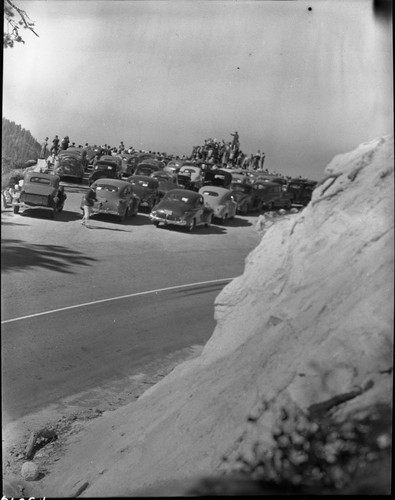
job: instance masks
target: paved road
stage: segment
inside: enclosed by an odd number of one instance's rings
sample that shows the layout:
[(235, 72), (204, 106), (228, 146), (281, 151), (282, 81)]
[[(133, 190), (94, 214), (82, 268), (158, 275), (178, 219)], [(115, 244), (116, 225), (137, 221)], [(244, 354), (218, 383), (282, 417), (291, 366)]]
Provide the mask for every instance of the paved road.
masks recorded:
[[(14, 215), (10, 209), (2, 213), (2, 337), (3, 407), (5, 418), (10, 421), (83, 390), (88, 390), (141, 372), (146, 364), (186, 347), (207, 342), (214, 328), (213, 302), (226, 280), (243, 273), (245, 256), (257, 245), (259, 238), (253, 227), (254, 217), (239, 217), (226, 226), (213, 224), (210, 228), (197, 228), (193, 233), (157, 228), (151, 224), (146, 213), (141, 213), (122, 224), (116, 218), (105, 216), (93, 220), (91, 230), (80, 225), (79, 202), (85, 187), (68, 185), (65, 209), (57, 221), (50, 220), (44, 215)], [(182, 285), (213, 281), (206, 285), (189, 286), (156, 293), (139, 293)], [(106, 300), (126, 295), (134, 296), (116, 300)], [(64, 309), (50, 314), (39, 314), (58, 309)], [(9, 321), (31, 315), (37, 315), (16, 321)], [(98, 302), (82, 307), (73, 307), (92, 302)]]

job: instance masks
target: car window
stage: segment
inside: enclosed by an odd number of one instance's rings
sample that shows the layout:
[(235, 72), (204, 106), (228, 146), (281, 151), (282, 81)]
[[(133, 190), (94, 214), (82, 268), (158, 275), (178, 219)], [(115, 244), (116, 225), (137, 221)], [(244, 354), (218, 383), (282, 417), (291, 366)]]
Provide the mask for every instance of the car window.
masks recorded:
[(203, 196), (208, 195), (206, 196), (218, 197), (219, 195), (218, 193), (214, 191), (204, 190), (202, 193)]
[(120, 189), (116, 186), (105, 184), (98, 184), (100, 185), (96, 185), (97, 192), (98, 191), (116, 192), (120, 191), (118, 190)]
[(45, 178), (39, 177), (31, 177), (30, 180), (31, 183), (35, 183), (42, 184), (50, 185), (51, 184), (50, 180)]

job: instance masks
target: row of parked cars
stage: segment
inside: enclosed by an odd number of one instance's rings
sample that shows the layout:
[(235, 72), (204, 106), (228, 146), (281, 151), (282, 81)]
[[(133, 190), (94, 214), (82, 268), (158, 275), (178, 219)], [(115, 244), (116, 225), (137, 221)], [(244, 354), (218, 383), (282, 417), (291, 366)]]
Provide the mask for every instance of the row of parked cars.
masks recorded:
[[(250, 173), (243, 170), (212, 168), (208, 169), (194, 162), (173, 160), (165, 164), (157, 158), (144, 152), (123, 158), (120, 156), (104, 156), (95, 162), (90, 173), (88, 183), (96, 185), (96, 192), (99, 199), (93, 210), (93, 214), (106, 213), (116, 215), (122, 219), (135, 214), (142, 207), (148, 207), (151, 221), (156, 225), (169, 224), (185, 226), (190, 229), (201, 224), (209, 225), (214, 218), (224, 221), (234, 218), (236, 214), (246, 214), (250, 212), (280, 208), (290, 208), (294, 203), (307, 204), (311, 197), (314, 182), (307, 183), (299, 178), (290, 183), (283, 177), (258, 172)], [(68, 177), (74, 163), (70, 159), (54, 168), (54, 175), (27, 172), (22, 190), (13, 202), (15, 214), (24, 209), (45, 207), (51, 211), (52, 217), (58, 212), (62, 210), (66, 196), (60, 180)], [(89, 158), (83, 154), (83, 169), (89, 169)], [(128, 169), (122, 168), (122, 161), (127, 161)], [(76, 152), (70, 150), (70, 157)], [(125, 176), (126, 171), (132, 175)], [(305, 199), (301, 196), (304, 191)]]

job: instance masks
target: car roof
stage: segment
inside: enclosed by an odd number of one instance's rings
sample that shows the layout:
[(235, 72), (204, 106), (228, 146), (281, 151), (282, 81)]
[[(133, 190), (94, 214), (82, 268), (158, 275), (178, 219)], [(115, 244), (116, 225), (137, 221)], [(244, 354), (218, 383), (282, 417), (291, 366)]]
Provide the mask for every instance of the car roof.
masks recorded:
[(195, 191), (184, 189), (174, 189), (168, 192), (171, 193), (175, 194), (180, 193), (181, 195), (184, 193), (188, 193), (188, 196), (195, 197), (197, 197), (202, 196), (202, 195)]
[(28, 180), (32, 177), (38, 177), (53, 180), (60, 180), (60, 178), (59, 176), (54, 174), (44, 173), (33, 171), (29, 171), (25, 173), (24, 177), (27, 181)]
[(131, 184), (125, 180), (104, 178), (101, 178), (97, 180), (93, 183), (96, 185), (101, 183), (115, 186), (119, 187), (123, 187), (130, 186)]

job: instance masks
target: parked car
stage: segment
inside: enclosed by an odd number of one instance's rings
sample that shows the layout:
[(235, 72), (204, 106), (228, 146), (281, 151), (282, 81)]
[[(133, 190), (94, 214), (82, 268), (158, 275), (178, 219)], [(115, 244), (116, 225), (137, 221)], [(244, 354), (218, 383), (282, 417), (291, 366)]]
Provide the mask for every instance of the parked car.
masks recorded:
[(139, 196), (140, 200), (140, 207), (149, 207), (150, 211), (159, 201), (160, 197), (159, 188), (159, 184), (158, 180), (149, 176), (141, 175), (131, 175), (127, 180), (133, 187), (133, 191)]
[(50, 212), (51, 218), (55, 218), (55, 214), (62, 211), (67, 196), (64, 191), (64, 187), (60, 185), (60, 177), (57, 175), (30, 171), (25, 174), (20, 191), (14, 191), (12, 203), (13, 207), (13, 213), (17, 214), (21, 212), (33, 210), (46, 210)]
[(141, 162), (141, 163), (136, 166), (133, 172), (133, 175), (140, 175), (149, 176), (154, 172), (161, 170), (160, 167), (153, 164)]
[(288, 191), (291, 195), (293, 204), (305, 206), (311, 201), (312, 193), (317, 183), (317, 181), (302, 179), (295, 178), (290, 181), (288, 185)]
[(236, 172), (231, 174), (232, 176), (232, 183), (249, 184), (253, 183), (252, 182), (252, 179), (248, 175), (242, 174)]
[(95, 162), (93, 167), (92, 172), (89, 176), (88, 180), (88, 184), (90, 185), (97, 180), (102, 178), (117, 179), (121, 179), (122, 175), (121, 168), (121, 159), (118, 157), (107, 155), (105, 155)]
[(230, 188), (237, 203), (237, 212), (245, 216), (248, 212), (255, 211), (261, 211), (262, 207), (263, 190), (256, 189), (253, 185), (249, 184), (235, 183), (231, 182)]
[(135, 157), (133, 154), (123, 153), (122, 153), (115, 155), (122, 159), (121, 160), (121, 175), (124, 177), (128, 177), (133, 174), (133, 169), (134, 171), (135, 167), (134, 161)]
[(176, 176), (166, 171), (161, 170), (159, 171), (155, 171), (149, 176), (158, 180), (159, 186), (159, 195), (161, 199), (168, 191), (182, 187), (178, 185)]
[(232, 175), (228, 172), (224, 170), (220, 169), (212, 169), (205, 172), (204, 177), (203, 185), (216, 186), (225, 188), (229, 187), (232, 181)]
[(86, 168), (88, 169), (88, 168), (93, 166), (93, 162), (96, 154), (96, 150), (93, 147), (89, 146), (85, 148), (86, 152), (86, 156), (87, 164)]
[(59, 176), (62, 180), (65, 178), (75, 178), (78, 182), (82, 183), (84, 176), (85, 168), (87, 168), (87, 154), (85, 149), (81, 148), (76, 148), (74, 149), (60, 150), (58, 153), (58, 161), (56, 165), (54, 165), (54, 173)]
[[(256, 180), (252, 185), (254, 189), (261, 191), (262, 208), (266, 209), (271, 210), (275, 207), (276, 200), (278, 200), (279, 205), (282, 205), (285, 201), (282, 195), (283, 192), (281, 184), (276, 182), (272, 182), (267, 180)], [(291, 202), (289, 197), (287, 204), (286, 202), (287, 208), (291, 208)], [(282, 199), (280, 202), (280, 198)]]
[(194, 191), (182, 189), (175, 189), (168, 192), (163, 198), (152, 210), (149, 216), (151, 221), (157, 226), (162, 223), (166, 226), (171, 225), (184, 227), (187, 231), (192, 231), (196, 226), (203, 225), (207, 227), (212, 223), (213, 211), (210, 207), (206, 206), (202, 195)]
[(181, 166), (181, 162), (177, 162), (171, 161), (166, 165), (164, 166), (163, 171), (174, 174), (178, 174), (179, 171), (182, 165)]
[(203, 184), (204, 176), (203, 172), (201, 167), (188, 165), (183, 165), (180, 169), (177, 175), (177, 180), (178, 184), (186, 189), (191, 190), (198, 191)]
[[(128, 217), (133, 216), (137, 214), (140, 201), (139, 196), (135, 193), (131, 184), (124, 180), (108, 178), (100, 178), (91, 185), (96, 187), (96, 196), (98, 200), (92, 208), (91, 215), (108, 214), (118, 216), (122, 222)], [(84, 197), (81, 200), (81, 210), (83, 210)]]
[(220, 219), (222, 223), (225, 223), (227, 219), (232, 219), (236, 216), (237, 203), (234, 198), (232, 191), (226, 188), (211, 185), (207, 186), (203, 186), (198, 192), (203, 196), (206, 205), (213, 209), (213, 217)]

